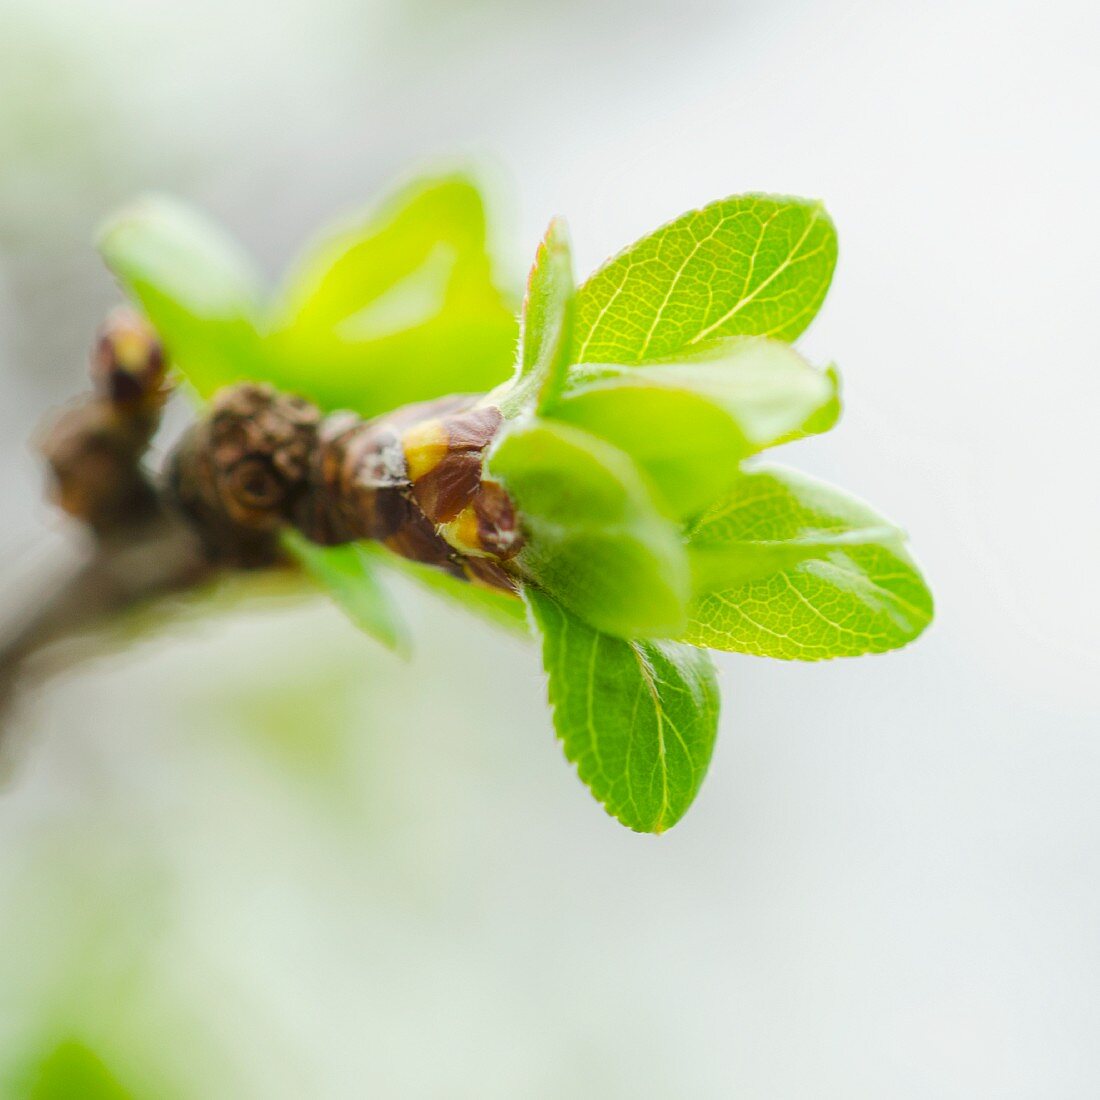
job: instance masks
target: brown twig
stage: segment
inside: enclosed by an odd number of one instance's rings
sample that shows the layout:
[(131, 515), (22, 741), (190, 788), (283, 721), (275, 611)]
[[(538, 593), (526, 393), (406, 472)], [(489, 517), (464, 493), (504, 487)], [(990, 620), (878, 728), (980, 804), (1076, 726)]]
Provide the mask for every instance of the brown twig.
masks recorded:
[(366, 539), (378, 540), (403, 557), (444, 569), (465, 580), (514, 594), (515, 585), (507, 565), (522, 545), (516, 514), (501, 486), (483, 477), (484, 452), (502, 423), (499, 409), (479, 405), (474, 397), (451, 397), (406, 407), (367, 422), (347, 413), (323, 418), (315, 406), (266, 386), (243, 384), (222, 391), (174, 452), (169, 464), (169, 488), (176, 502), (206, 539), (212, 559), (241, 568), (270, 564), (279, 554), (278, 532), (291, 525), (313, 542), (332, 545)]
[(470, 582), (513, 594), (516, 590), (514, 557), (523, 544), (516, 514), (504, 489), (483, 476), (484, 454), (503, 422), (499, 409), (459, 395), (408, 407), (368, 422), (346, 413), (325, 417), (311, 403), (262, 385), (243, 384), (223, 390), (170, 454), (163, 479), (151, 477), (142, 464), (166, 399), (164, 357), (154, 331), (133, 313), (115, 312), (100, 333), (91, 361), (92, 392), (57, 416), (42, 435), (39, 446), (51, 470), (54, 500), (92, 533), (91, 552), (74, 572), (52, 584), (23, 620), (0, 639), (0, 712), (38, 652), (96, 628), (138, 606), (197, 585), (227, 571), (265, 569), (287, 564), (279, 533), (289, 526), (323, 546), (374, 538), (402, 556), (438, 567)]
[[(32, 659), (44, 650), (81, 637), (123, 614), (171, 594), (188, 591), (212, 577), (214, 571), (192, 529), (169, 516), (130, 530), (127, 538), (101, 540), (83, 563), (41, 585), (41, 594), (0, 641), (0, 716), (4, 712)], [(61, 661), (52, 662), (50, 672), (81, 659), (90, 650), (73, 646)]]
[(0, 715), (30, 662), (41, 650), (86, 632), (122, 613), (160, 596), (192, 587), (211, 574), (211, 567), (194, 532), (166, 507), (158, 486), (141, 465), (166, 400), (164, 359), (160, 343), (148, 325), (130, 311), (120, 310), (110, 316), (100, 332), (90, 360), (92, 391), (52, 418), (37, 442), (51, 472), (51, 494), (58, 505), (90, 530), (90, 549), (81, 563), (44, 581), (22, 615), (0, 636)]

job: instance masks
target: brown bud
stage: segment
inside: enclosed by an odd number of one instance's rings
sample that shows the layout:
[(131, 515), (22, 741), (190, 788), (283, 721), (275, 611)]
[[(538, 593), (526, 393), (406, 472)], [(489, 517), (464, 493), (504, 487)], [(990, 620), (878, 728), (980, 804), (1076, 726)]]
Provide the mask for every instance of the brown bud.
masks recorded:
[(437, 419), (424, 421), (407, 431), (403, 441), (414, 496), (422, 511), (434, 524), (445, 524), (454, 519), (473, 499), (481, 482), (484, 450), (493, 438), (502, 421), (501, 413), (494, 407), (481, 406), (462, 411)]
[(309, 489), (320, 415), (316, 407), (299, 398), (282, 394), (267, 386), (244, 384), (222, 390), (214, 399), (210, 413), (194, 427), (176, 452), (168, 478), (178, 504), (200, 523), (214, 557), (245, 565), (265, 564), (277, 555), (277, 530), (294, 517)]
[(499, 483), (486, 479), (481, 482), (478, 492), (473, 501), (473, 510), (477, 520), (477, 530), (478, 544), (481, 550), (502, 560), (510, 559), (522, 548), (523, 542), (516, 513), (510, 497)]
[(310, 539), (327, 545), (362, 539), (385, 540), (401, 528), (413, 510), (398, 433), (388, 416), (365, 422), (350, 414), (336, 414), (325, 419), (318, 432), (318, 451), (313, 470), (313, 492), (303, 500), (296, 524)]
[(97, 337), (89, 362), (94, 391), (58, 414), (39, 435), (39, 446), (51, 470), (51, 495), (62, 509), (89, 526), (101, 536), (145, 521), (160, 509), (155, 492), (140, 464), (158, 425), (164, 399), (164, 361), (160, 343), (151, 327), (130, 309), (118, 309), (108, 317)]
[(512, 594), (518, 594), (518, 586), (516, 580), (506, 572), (500, 564), (487, 558), (469, 557), (462, 559), (462, 565), (467, 580), (476, 585)]
[(119, 307), (110, 314), (99, 331), (90, 361), (90, 372), (96, 394), (122, 406), (144, 403), (160, 404), (163, 399), (162, 387), (165, 373), (165, 359), (159, 338), (147, 321), (128, 307)]
[(475, 397), (451, 397), (402, 408), (368, 422), (344, 412), (322, 419), (315, 406), (262, 385), (242, 384), (220, 392), (208, 413), (176, 451), (169, 479), (177, 500), (204, 533), (212, 558), (238, 565), (265, 565), (278, 558), (278, 528), (287, 523), (318, 544), (333, 545), (364, 539), (378, 540), (396, 553), (479, 584), (511, 592), (515, 585), (503, 564), (523, 544), (512, 502), (499, 484), (482, 481), (484, 452), (502, 423), (498, 409), (477, 406)]

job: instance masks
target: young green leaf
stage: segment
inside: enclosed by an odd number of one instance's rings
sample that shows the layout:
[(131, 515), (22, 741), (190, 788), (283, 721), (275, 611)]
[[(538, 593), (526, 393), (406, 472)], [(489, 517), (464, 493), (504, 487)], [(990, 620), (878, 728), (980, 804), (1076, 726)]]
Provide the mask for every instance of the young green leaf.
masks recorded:
[(677, 526), (663, 515), (650, 487), (623, 451), (570, 425), (534, 420), (518, 423), (501, 438), (489, 457), (489, 471), (504, 484), (520, 512), (526, 543), (516, 560), (525, 574), (567, 607), (600, 630), (623, 637), (669, 636), (683, 629), (689, 586), (687, 560)]
[(219, 387), (245, 377), (263, 377), (262, 352), (256, 327), (262, 306), (262, 281), (241, 249), (212, 224), (186, 206), (164, 197), (150, 196), (123, 210), (101, 228), (98, 245), (104, 260), (129, 295), (137, 301), (161, 337), (172, 362), (201, 395), (208, 396)]
[(588, 366), (573, 369), (569, 389), (548, 414), (603, 437), (628, 453), (648, 474), (678, 517), (691, 518), (731, 487), (742, 459), (809, 431), (828, 429), (839, 411), (836, 375), (813, 368), (788, 345), (762, 338), (735, 338), (688, 362), (629, 367)]
[(349, 408), (367, 417), (404, 404), (452, 393), (487, 391), (503, 380), (512, 364), (517, 332), (513, 304), (495, 285), (487, 248), (485, 215), (481, 195), (473, 183), (460, 175), (420, 181), (398, 192), (387, 203), (324, 234), (292, 268), (270, 317), (268, 379), (330, 408)]
[(825, 369), (824, 374), (831, 391), (830, 399), (808, 419), (801, 429), (790, 436), (791, 440), (827, 432), (836, 426), (842, 411), (841, 381), (839, 371), (835, 364), (829, 364)]
[(659, 833), (675, 825), (694, 801), (710, 762), (717, 728), (719, 696), (713, 667), (707, 653), (674, 643), (625, 640), (597, 632), (543, 592), (531, 589), (526, 596), (541, 637), (554, 725), (568, 759), (577, 765), (578, 775), (611, 815), (635, 831)]
[(695, 645), (787, 659), (814, 660), (892, 650), (914, 640), (932, 620), (933, 600), (919, 572), (903, 548), (903, 534), (861, 502), (829, 486), (791, 471), (768, 467), (743, 475), (725, 500), (705, 513), (688, 533), (696, 597), (690, 612), (691, 622), (683, 640)]
[(356, 626), (392, 650), (406, 656), (410, 649), (408, 633), (399, 613), (378, 574), (373, 557), (365, 545), (356, 543), (326, 547), (311, 542), (296, 532), (288, 530), (283, 533), (283, 545), (301, 565), (307, 574), (334, 599)]
[(561, 390), (570, 361), (575, 292), (571, 251), (567, 231), (561, 218), (551, 222), (539, 247), (529, 276), (522, 321), (520, 361), (515, 377), (500, 392), (494, 401), (507, 419), (526, 409), (538, 411), (552, 402)]
[(790, 342), (806, 328), (824, 300), (835, 264), (837, 249), (834, 226), (820, 203), (789, 197), (750, 194), (724, 199), (682, 216), (627, 248), (588, 279), (579, 290), (573, 358), (575, 362), (640, 363), (673, 356), (719, 338), (735, 335), (763, 335)]

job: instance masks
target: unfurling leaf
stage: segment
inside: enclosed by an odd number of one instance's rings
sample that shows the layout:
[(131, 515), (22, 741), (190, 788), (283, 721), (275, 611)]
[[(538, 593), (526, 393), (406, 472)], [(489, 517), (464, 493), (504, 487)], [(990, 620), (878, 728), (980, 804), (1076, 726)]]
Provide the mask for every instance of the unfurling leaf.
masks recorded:
[(283, 543), (287, 550), (301, 565), (309, 577), (329, 594), (357, 627), (400, 655), (407, 655), (410, 648), (407, 629), (390, 595), (378, 575), (374, 558), (367, 546), (355, 542), (327, 548), (311, 542), (292, 530), (283, 532)]
[(931, 621), (934, 603), (920, 573), (904, 549), (902, 533), (861, 502), (829, 486), (791, 471), (768, 467), (743, 475), (726, 500), (704, 513), (688, 533), (696, 596), (690, 612), (691, 624), (682, 639), (694, 645), (787, 659), (814, 660), (892, 650), (916, 638)]
[(139, 304), (163, 340), (170, 360), (200, 395), (207, 396), (225, 384), (245, 378), (263, 378), (263, 353), (256, 327), (263, 309), (263, 285), (247, 256), (220, 229), (184, 205), (164, 197), (149, 196), (123, 210), (101, 228), (98, 245), (106, 263), (129, 296)]
[(460, 175), (417, 181), (378, 207), (321, 236), (292, 268), (270, 316), (268, 379), (330, 408), (349, 408), (366, 417), (406, 404), (458, 392), (484, 392), (503, 380), (512, 366), (517, 330), (512, 302), (495, 284), (487, 248), (485, 213), (480, 193), (471, 181)]
[(761, 335), (791, 342), (809, 325), (825, 297), (837, 258), (835, 228), (821, 204), (791, 197), (748, 194), (724, 199), (680, 217), (628, 247), (588, 279), (579, 290), (573, 361), (578, 362), (640, 363), (674, 356), (720, 338), (737, 335)]
[(606, 439), (629, 454), (648, 474), (678, 517), (691, 518), (731, 487), (743, 458), (798, 436), (830, 428), (839, 410), (836, 375), (815, 369), (786, 344), (762, 338), (734, 338), (686, 362), (629, 367), (592, 365), (573, 368), (568, 390), (548, 413)]
[(489, 456), (489, 469), (504, 485), (520, 513), (526, 544), (516, 560), (523, 572), (557, 600), (597, 628), (622, 637), (671, 636), (683, 630), (689, 585), (687, 560), (678, 528), (662, 511), (652, 491), (629, 458), (607, 442), (569, 425), (540, 420), (519, 422), (504, 434)]
[(267, 382), (312, 400), (326, 410), (347, 408), (369, 417), (402, 405), (452, 394), (487, 391), (507, 377), (513, 361), (517, 327), (512, 302), (496, 285), (487, 248), (485, 215), (480, 194), (473, 183), (458, 175), (420, 181), (397, 193), (381, 208), (323, 235), (297, 263), (271, 305), (257, 275), (237, 246), (206, 220), (178, 202), (149, 198), (116, 216), (102, 229), (100, 247), (106, 263), (156, 327), (174, 364), (203, 398), (238, 380)]
[(555, 219), (550, 225), (539, 247), (529, 276), (523, 314), (519, 365), (515, 376), (494, 401), (509, 419), (525, 409), (538, 411), (553, 402), (563, 386), (570, 361), (575, 294), (572, 260), (567, 232), (563, 220)]
[(680, 819), (696, 797), (710, 761), (716, 734), (719, 698), (713, 667), (706, 653), (675, 643), (618, 639), (596, 631), (541, 591), (530, 590), (527, 596), (541, 639), (554, 725), (568, 759), (577, 765), (578, 775), (612, 816), (635, 831), (661, 833)]

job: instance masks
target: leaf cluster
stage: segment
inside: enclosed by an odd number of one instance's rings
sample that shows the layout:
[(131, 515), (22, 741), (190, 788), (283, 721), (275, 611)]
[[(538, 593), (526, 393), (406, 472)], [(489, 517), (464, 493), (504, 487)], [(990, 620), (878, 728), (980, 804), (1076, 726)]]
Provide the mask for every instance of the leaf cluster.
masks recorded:
[[(556, 730), (579, 775), (609, 812), (632, 829), (657, 833), (678, 822), (698, 792), (713, 749), (720, 703), (708, 648), (805, 661), (882, 652), (911, 642), (932, 619), (932, 598), (895, 525), (843, 491), (758, 458), (764, 450), (833, 428), (840, 414), (839, 372), (808, 363), (792, 345), (824, 302), (837, 258), (836, 230), (820, 203), (785, 196), (739, 195), (691, 211), (630, 246), (577, 286), (565, 224), (553, 221), (535, 255), (517, 333), (509, 299), (493, 282), (480, 197), (468, 179), (451, 177), (418, 183), (374, 211), (322, 236), (270, 294), (237, 248), (189, 211), (162, 200), (143, 203), (108, 224), (101, 244), (108, 263), (163, 335), (174, 363), (201, 396), (240, 378), (260, 379), (366, 416), (451, 392), (483, 392), (507, 417), (486, 464), (520, 510), (526, 541), (518, 559), (530, 627), (540, 639)], [(325, 550), (288, 536), (288, 548), (364, 629), (399, 651), (407, 645), (403, 627), (380, 579), (380, 569), (396, 567), (509, 626), (524, 626), (520, 602), (464, 584), (364, 544)]]

